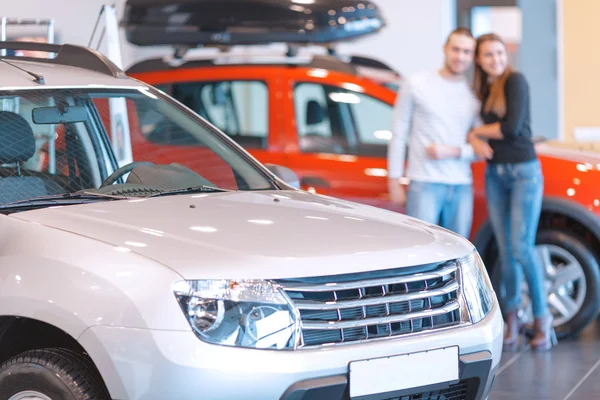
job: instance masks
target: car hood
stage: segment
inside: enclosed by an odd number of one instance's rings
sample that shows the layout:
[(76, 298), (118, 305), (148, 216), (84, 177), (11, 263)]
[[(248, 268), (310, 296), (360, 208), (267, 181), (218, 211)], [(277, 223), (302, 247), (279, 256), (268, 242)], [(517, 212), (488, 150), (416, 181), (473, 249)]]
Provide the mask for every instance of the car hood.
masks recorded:
[(571, 148), (564, 145), (553, 143), (540, 143), (536, 145), (536, 150), (540, 156), (548, 157), (566, 160), (585, 165), (589, 169), (600, 169), (600, 153), (595, 151), (586, 150), (575, 148)]
[(393, 268), (436, 262), (463, 256), (472, 250), (472, 245), (464, 239), (445, 230), (393, 212), (299, 191), (262, 191), (258, 192), (233, 192), (191, 195), (181, 195), (144, 199), (109, 201), (83, 205), (55, 207), (12, 214), (13, 217), (84, 236), (110, 244), (115, 251), (133, 252), (156, 261), (174, 270), (187, 279), (254, 278), (269, 279), (317, 276)]

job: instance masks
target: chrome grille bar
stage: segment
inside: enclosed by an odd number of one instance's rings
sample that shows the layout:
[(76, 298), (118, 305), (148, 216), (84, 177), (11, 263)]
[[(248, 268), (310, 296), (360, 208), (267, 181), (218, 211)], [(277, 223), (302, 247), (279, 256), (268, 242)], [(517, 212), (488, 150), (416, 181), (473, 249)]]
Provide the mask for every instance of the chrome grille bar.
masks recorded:
[(304, 282), (278, 281), (289, 296), (301, 317), (303, 347), (357, 342), (404, 335), (429, 330), (434, 330), (459, 325), (461, 320), (460, 286), (458, 265), (455, 259), (436, 264), (435, 269), (427, 272), (415, 273), (408, 269), (386, 270), (374, 271), (370, 279), (360, 279), (364, 276), (356, 274), (351, 282), (346, 275), (337, 282), (335, 275), (324, 282), (322, 277), (317, 283), (314, 278)]
[(326, 292), (348, 290), (358, 289), (366, 287), (374, 287), (387, 285), (404, 284), (441, 278), (456, 272), (457, 268), (457, 263), (450, 263), (450, 264), (430, 272), (412, 274), (410, 275), (385, 278), (347, 282), (338, 282), (322, 284), (306, 284), (289, 282), (283, 283), (283, 290), (293, 292)]
[(294, 303), (297, 308), (303, 310), (320, 310), (324, 311), (383, 304), (401, 302), (424, 299), (444, 295), (455, 292), (459, 289), (459, 285), (456, 280), (451, 280), (443, 287), (436, 289), (424, 290), (416, 292), (403, 294), (399, 294), (362, 298), (354, 300), (323, 302), (308, 300), (295, 300)]
[(442, 307), (429, 310), (424, 310), (406, 314), (392, 315), (384, 317), (372, 318), (368, 318), (357, 320), (323, 322), (315, 321), (302, 321), (302, 329), (319, 330), (336, 330), (348, 328), (364, 327), (364, 326), (413, 321), (413, 319), (426, 318), (431, 318), (449, 313), (459, 309), (461, 304), (455, 299), (448, 302)]

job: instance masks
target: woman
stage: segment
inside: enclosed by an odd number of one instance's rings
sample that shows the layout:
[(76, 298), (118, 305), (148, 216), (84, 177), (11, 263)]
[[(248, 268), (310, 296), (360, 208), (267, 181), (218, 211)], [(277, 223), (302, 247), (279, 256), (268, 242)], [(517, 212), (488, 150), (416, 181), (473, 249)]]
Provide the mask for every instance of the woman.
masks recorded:
[(488, 161), (486, 172), (486, 194), (490, 221), (497, 241), (501, 264), (503, 303), (507, 324), (504, 341), (504, 348), (509, 350), (517, 348), (520, 329), (518, 315), (520, 305), (522, 275), (526, 277), (534, 315), (534, 336), (530, 342), (532, 350), (545, 350), (550, 348), (553, 342), (552, 317), (549, 311), (544, 285), (543, 268), (535, 252), (535, 240), (541, 208), (544, 180), (531, 136), (529, 93), (528, 83), (522, 74), (512, 70), (508, 64), (506, 48), (501, 38), (493, 33), (478, 37), (476, 46), (474, 88), (481, 102), (481, 117), (483, 124), (470, 132), (468, 141), (487, 138), (494, 154)]

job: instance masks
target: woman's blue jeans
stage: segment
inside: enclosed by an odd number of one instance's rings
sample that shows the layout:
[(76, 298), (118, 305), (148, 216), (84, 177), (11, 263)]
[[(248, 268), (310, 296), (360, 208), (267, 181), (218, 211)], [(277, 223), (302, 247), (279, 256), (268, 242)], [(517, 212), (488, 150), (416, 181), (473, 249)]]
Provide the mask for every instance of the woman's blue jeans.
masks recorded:
[(487, 164), (485, 185), (489, 217), (498, 246), (501, 269), (501, 286), (499, 294), (505, 312), (516, 311), (521, 305), (521, 282), (524, 274), (529, 290), (534, 317), (541, 318), (549, 315), (546, 292), (544, 286), (544, 270), (535, 250), (535, 242), (542, 202), (544, 181), (539, 161), (536, 159), (528, 162), (491, 164)]

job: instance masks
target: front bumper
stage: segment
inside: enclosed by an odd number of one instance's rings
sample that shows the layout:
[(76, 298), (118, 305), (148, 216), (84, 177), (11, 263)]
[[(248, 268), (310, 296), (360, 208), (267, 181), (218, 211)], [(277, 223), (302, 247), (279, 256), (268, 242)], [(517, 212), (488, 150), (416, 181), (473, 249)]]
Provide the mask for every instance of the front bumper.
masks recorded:
[[(156, 331), (108, 327), (94, 327), (87, 330), (79, 340), (97, 366), (113, 399), (124, 400), (192, 399), (207, 398), (212, 400), (241, 398), (245, 399), (278, 400), (346, 399), (349, 362), (417, 352), (458, 345), (461, 362), (460, 379), (475, 378), (479, 380), (476, 397), (465, 397), (466, 400), (485, 399), (489, 394), (502, 351), (503, 321), (497, 304), (485, 319), (477, 325), (355, 344), (289, 351), (256, 350), (210, 345), (202, 342), (190, 331)], [(320, 387), (325, 390), (324, 397), (310, 390)]]
[[(490, 352), (484, 351), (460, 356), (460, 381), (453, 384), (449, 383), (423, 388), (416, 388), (399, 393), (370, 396), (367, 400), (380, 400), (400, 398), (418, 399), (431, 397), (436, 398), (448, 398), (469, 400), (484, 399), (488, 396), (493, 384), (498, 365), (493, 366), (493, 357)], [(286, 391), (280, 400), (350, 400), (348, 378), (347, 374), (330, 377), (313, 379), (296, 383)], [(440, 397), (443, 393), (447, 397)], [(424, 395), (429, 393), (429, 397)]]

